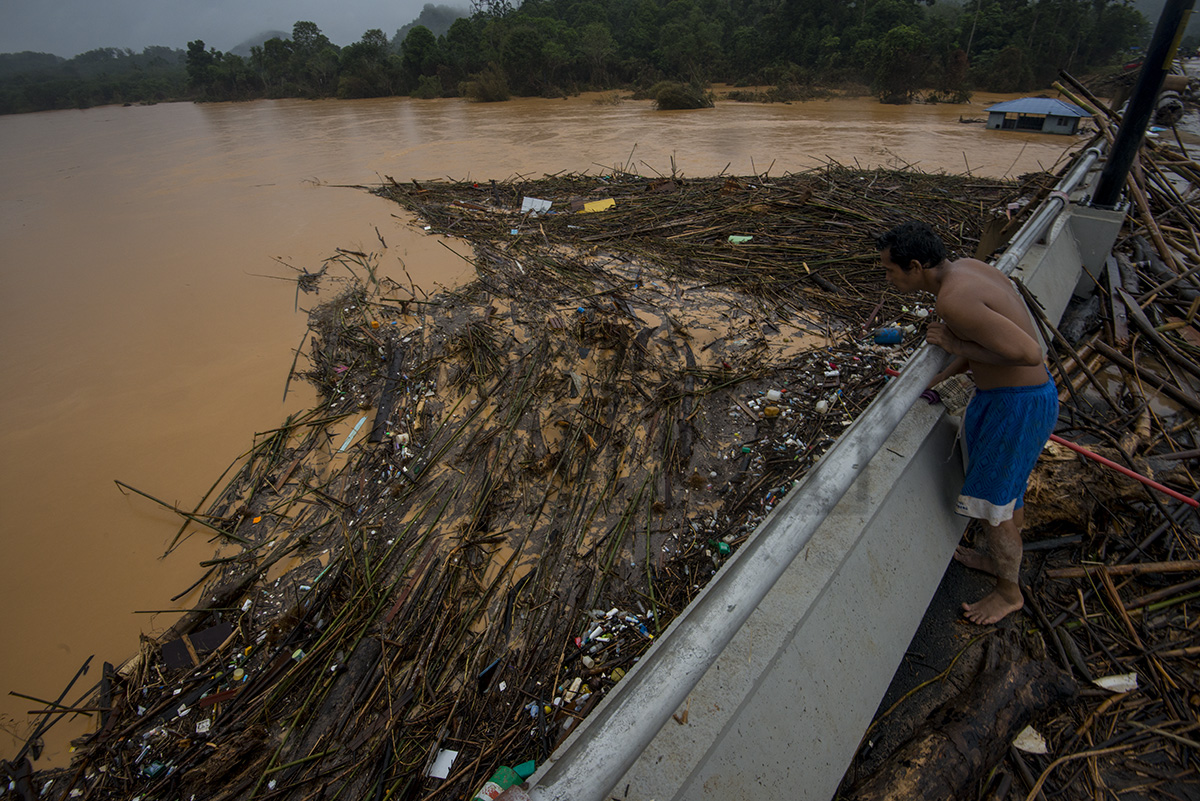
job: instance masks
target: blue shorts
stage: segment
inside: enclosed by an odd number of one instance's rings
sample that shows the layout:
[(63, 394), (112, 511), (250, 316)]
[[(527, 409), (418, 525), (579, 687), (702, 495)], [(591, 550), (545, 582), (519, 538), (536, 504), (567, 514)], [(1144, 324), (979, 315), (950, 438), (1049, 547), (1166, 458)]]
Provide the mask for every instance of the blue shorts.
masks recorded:
[(1058, 413), (1057, 389), (1052, 379), (1040, 385), (977, 390), (964, 413), (963, 434), (968, 466), (963, 488), (956, 504), (957, 514), (987, 520), (992, 526), (1012, 518), (1015, 510), (1021, 508), (1028, 478), (1057, 421)]

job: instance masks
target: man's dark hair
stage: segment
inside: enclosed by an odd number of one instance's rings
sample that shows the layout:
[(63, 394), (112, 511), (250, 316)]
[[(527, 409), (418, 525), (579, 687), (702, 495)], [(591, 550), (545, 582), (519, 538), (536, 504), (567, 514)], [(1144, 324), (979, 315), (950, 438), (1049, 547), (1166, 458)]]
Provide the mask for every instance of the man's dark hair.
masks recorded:
[(948, 256), (944, 243), (928, 224), (920, 221), (908, 221), (877, 237), (876, 244), (880, 251), (890, 249), (890, 259), (904, 270), (908, 271), (914, 259), (927, 268), (941, 263)]

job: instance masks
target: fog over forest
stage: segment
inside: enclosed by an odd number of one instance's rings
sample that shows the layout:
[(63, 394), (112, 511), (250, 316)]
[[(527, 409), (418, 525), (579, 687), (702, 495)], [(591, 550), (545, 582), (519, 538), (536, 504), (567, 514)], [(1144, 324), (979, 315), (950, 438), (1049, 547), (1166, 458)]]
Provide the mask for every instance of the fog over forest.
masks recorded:
[[(230, 50), (248, 39), (267, 31), (290, 31), (297, 20), (314, 21), (330, 40), (341, 47), (359, 40), (366, 30), (378, 27), (390, 35), (419, 15), (427, 0), (339, 0), (336, 4), (325, 0), (0, 0), (0, 54), (27, 51), (50, 53), (68, 58), (93, 49), (105, 47), (129, 48), (138, 51), (154, 45), (183, 49), (190, 40), (201, 39), (220, 50)], [(463, 0), (455, 6), (469, 7), (469, 0)]]
[[(157, 45), (183, 49), (188, 41), (200, 39), (219, 50), (230, 51), (252, 38), (259, 42), (267, 32), (289, 32), (297, 20), (312, 20), (335, 45), (344, 46), (358, 40), (367, 29), (378, 28), (390, 35), (414, 20), (428, 0), (340, 0), (337, 4), (322, 0), (91, 0), (0, 0), (0, 53), (45, 52), (68, 58), (93, 49), (105, 47), (129, 48), (137, 51)], [(1166, 0), (1134, 0), (1133, 5), (1154, 23)], [(936, 0), (940, 3), (970, 7), (976, 0)], [(1188, 32), (1200, 32), (1200, 14), (1193, 16)], [(470, 8), (470, 0), (440, 4)]]

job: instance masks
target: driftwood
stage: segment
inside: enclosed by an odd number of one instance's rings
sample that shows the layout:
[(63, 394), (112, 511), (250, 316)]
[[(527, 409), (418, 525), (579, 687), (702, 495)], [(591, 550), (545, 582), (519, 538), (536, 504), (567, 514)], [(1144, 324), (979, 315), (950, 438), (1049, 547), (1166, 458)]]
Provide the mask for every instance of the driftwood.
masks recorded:
[(1034, 659), (1025, 654), (1015, 635), (1010, 633), (989, 639), (983, 666), (968, 689), (936, 710), (888, 760), (846, 797), (858, 801), (872, 801), (876, 799), (943, 799), (975, 797), (971, 789), (1004, 757), (1013, 738), (1029, 723), (1035, 713), (1077, 695), (1074, 681), (1047, 659)]
[(368, 441), (372, 443), (379, 443), (383, 441), (389, 419), (394, 407), (398, 388), (404, 365), (405, 349), (400, 346), (394, 346), (392, 352), (386, 380)]

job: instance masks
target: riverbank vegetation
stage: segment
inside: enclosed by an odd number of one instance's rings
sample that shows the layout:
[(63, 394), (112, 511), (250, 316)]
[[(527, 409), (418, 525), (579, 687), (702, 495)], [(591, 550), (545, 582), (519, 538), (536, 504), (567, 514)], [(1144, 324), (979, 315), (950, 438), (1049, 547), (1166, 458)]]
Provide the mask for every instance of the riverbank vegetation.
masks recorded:
[(297, 21), (290, 37), (275, 37), (251, 48), (248, 56), (216, 50), (197, 38), (184, 51), (151, 47), (141, 54), (109, 48), (66, 59), (42, 53), (0, 54), (0, 113), (180, 99), (227, 100), (266, 98), (466, 97), (485, 102), (516, 96), (560, 96), (585, 90), (646, 89), (663, 80), (689, 86), (701, 94), (710, 81), (755, 88), (741, 92), (744, 99), (769, 100), (811, 97), (816, 86), (866, 85), (883, 102), (963, 100), (974, 90), (1016, 92), (1047, 86), (1062, 68), (1079, 75), (1119, 63), (1148, 38), (1150, 28), (1142, 14), (1121, 0), (823, 0), (731, 0), (722, 3), (706, 0), (527, 0), (517, 6), (507, 0), (476, 0), (470, 13), (428, 4), (416, 21), (390, 36), (380, 29), (367, 30), (358, 42), (339, 48), (313, 22)]
[(69, 108), (80, 108), (129, 102), (149, 103), (188, 98), (191, 91), (188, 85), (184, 51), (158, 46), (145, 48), (141, 53), (115, 48), (100, 48), (66, 59), (51, 54), (28, 52), (0, 54), (0, 113), (14, 113)]

